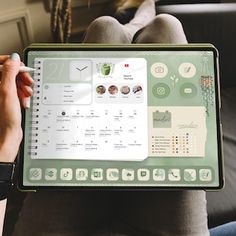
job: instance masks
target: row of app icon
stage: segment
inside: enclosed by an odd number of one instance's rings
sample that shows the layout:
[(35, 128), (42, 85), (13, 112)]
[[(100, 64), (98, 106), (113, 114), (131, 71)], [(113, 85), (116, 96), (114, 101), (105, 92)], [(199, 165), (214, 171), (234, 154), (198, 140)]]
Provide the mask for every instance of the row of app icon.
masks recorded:
[(106, 93), (108, 91), (110, 95), (117, 95), (119, 92), (124, 95), (127, 95), (131, 93), (137, 95), (141, 95), (143, 90), (143, 89), (140, 85), (136, 85), (132, 87), (125, 85), (119, 88), (118, 86), (114, 85), (110, 85), (108, 88), (104, 85), (98, 85), (96, 88), (96, 90), (97, 94), (102, 95)]
[[(185, 83), (180, 86), (179, 93), (183, 98), (192, 98), (196, 96), (197, 96), (198, 90), (196, 86), (192, 83)], [(163, 83), (157, 83), (153, 86), (152, 91), (154, 96), (158, 98), (165, 98), (169, 96), (171, 91), (171, 89), (167, 84)]]
[[(180, 63), (178, 70), (179, 74), (184, 78), (191, 78), (195, 76), (197, 71), (195, 65), (189, 62), (185, 62), (181, 64)], [(159, 62), (158, 63), (154, 63), (151, 67), (151, 73), (154, 77), (159, 78), (163, 78), (167, 76), (168, 72), (168, 68), (166, 64)]]
[(75, 180), (80, 181), (85, 181), (89, 180), (96, 181), (104, 181), (102, 180), (111, 181), (120, 181), (118, 180), (127, 181), (136, 181), (134, 180), (143, 181), (180, 181), (193, 182), (199, 180), (205, 182), (211, 182), (213, 179), (212, 169), (207, 168), (197, 170), (192, 168), (187, 168), (183, 170), (176, 168), (168, 169), (168, 170), (161, 168), (152, 169), (142, 168), (136, 170), (128, 168), (125, 168), (121, 170), (114, 168), (102, 169), (104, 168), (95, 168), (90, 171), (86, 168), (78, 168), (74, 171), (70, 168), (62, 168), (59, 170), (55, 168), (46, 168), (43, 175), (43, 170), (40, 168), (29, 168), (29, 179), (33, 181), (45, 180), (48, 181), (54, 181), (58, 180), (67, 181)]

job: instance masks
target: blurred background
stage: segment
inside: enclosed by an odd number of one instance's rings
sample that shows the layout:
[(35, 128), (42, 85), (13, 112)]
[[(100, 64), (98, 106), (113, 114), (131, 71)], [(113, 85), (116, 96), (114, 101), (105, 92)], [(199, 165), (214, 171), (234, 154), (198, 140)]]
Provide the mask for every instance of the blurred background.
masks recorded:
[[(51, 32), (52, 28), (50, 23), (53, 1), (54, 0), (7, 0), (9, 1), (0, 0), (0, 54), (8, 54), (12, 52), (17, 52), (22, 55), (24, 48), (31, 43), (40, 42), (51, 42), (56, 41)], [(79, 42), (84, 31), (91, 21), (97, 17), (103, 15), (112, 15), (112, 5), (117, 1), (105, 0), (70, 0), (71, 16), (71, 32), (69, 41), (74, 42)], [(160, 0), (159, 5), (188, 3), (186, 4), (195, 3), (203, 3), (236, 2), (236, 0), (204, 0)]]

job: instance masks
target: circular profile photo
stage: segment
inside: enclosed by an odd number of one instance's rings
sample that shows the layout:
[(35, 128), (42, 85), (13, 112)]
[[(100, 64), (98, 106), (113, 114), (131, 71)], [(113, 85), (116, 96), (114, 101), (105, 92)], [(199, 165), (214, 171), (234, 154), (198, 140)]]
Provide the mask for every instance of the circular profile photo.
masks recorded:
[(101, 85), (99, 85), (98, 87), (97, 85), (96, 92), (100, 95), (101, 95), (105, 93), (106, 91), (106, 90), (105, 86)]
[(122, 94), (126, 95), (130, 93), (130, 89), (129, 86), (122, 86), (120, 90)]
[(137, 85), (133, 87), (133, 92), (135, 95), (139, 95), (142, 94), (143, 89), (142, 88), (140, 85)]
[(118, 93), (118, 89), (115, 85), (111, 85), (108, 89), (109, 93), (112, 95), (114, 95)]

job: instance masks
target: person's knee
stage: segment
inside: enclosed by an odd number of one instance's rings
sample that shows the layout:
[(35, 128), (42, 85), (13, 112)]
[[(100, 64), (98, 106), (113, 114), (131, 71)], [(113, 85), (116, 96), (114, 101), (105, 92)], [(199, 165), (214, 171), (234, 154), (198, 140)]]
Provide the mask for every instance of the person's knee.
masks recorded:
[(160, 14), (153, 20), (152, 25), (153, 23), (152, 27), (153, 27), (158, 31), (159, 28), (160, 38), (162, 35), (164, 39), (166, 42), (167, 43), (187, 43), (182, 24), (177, 18), (169, 14)]
[(181, 22), (174, 16), (169, 14), (163, 13), (158, 15), (157, 15), (155, 19), (153, 21), (154, 24), (171, 25), (181, 25)]
[(119, 26), (119, 22), (114, 18), (110, 16), (102, 16), (96, 19), (90, 24), (89, 28), (97, 29), (105, 31), (103, 30), (105, 30), (109, 28), (115, 28)]
[(85, 40), (87, 42), (91, 42), (110, 43), (115, 43), (125, 39), (125, 34), (124, 30), (122, 26), (115, 18), (108, 16), (103, 16), (96, 19), (92, 22), (88, 28), (86, 33)]
[(160, 29), (164, 29), (169, 31), (173, 31), (174, 29), (181, 30), (183, 29), (181, 22), (176, 17), (169, 14), (160, 14), (153, 20), (152, 25), (152, 26), (156, 28), (156, 27), (160, 27)]
[(142, 41), (154, 42), (161, 43), (187, 43), (187, 42), (181, 22), (175, 17), (169, 14), (160, 14), (156, 16), (156, 18), (143, 30), (142, 34), (144, 34), (140, 37)]

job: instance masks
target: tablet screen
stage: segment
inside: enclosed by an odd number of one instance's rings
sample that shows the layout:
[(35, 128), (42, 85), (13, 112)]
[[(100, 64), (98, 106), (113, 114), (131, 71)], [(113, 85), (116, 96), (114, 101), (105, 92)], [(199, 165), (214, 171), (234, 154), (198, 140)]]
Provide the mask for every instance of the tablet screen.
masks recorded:
[(31, 108), (25, 112), (22, 172), (22, 185), (26, 187), (150, 187), (213, 187), (217, 188), (220, 184), (220, 165), (221, 153), (219, 133), (218, 100), (216, 54), (213, 49), (193, 49), (187, 48), (158, 48), (154, 49), (136, 48), (117, 49), (113, 48), (83, 48), (75, 50), (69, 49), (28, 49), (27, 54), (27, 65), (37, 69), (32, 75), (35, 82), (33, 90), (34, 94), (31, 100)]

